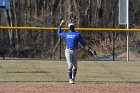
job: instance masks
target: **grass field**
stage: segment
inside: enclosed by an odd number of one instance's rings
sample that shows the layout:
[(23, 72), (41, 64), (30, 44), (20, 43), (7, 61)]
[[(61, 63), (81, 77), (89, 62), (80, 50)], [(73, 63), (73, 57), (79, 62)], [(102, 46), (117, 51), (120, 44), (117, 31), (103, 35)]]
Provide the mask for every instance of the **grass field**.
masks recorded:
[[(36, 60), (0, 60), (0, 81), (31, 81), (36, 82), (34, 81), (42, 82), (40, 81), (55, 82), (64, 82), (68, 81), (67, 70), (67, 65), (65, 61), (54, 61)], [(81, 82), (81, 81), (86, 82), (84, 81), (103, 82), (109, 81), (112, 82), (135, 82), (140, 82), (140, 62), (116, 62), (118, 61), (111, 62), (97, 61), (99, 62), (92, 61), (94, 62), (79, 61), (78, 66), (78, 71), (76, 79), (76, 81)]]

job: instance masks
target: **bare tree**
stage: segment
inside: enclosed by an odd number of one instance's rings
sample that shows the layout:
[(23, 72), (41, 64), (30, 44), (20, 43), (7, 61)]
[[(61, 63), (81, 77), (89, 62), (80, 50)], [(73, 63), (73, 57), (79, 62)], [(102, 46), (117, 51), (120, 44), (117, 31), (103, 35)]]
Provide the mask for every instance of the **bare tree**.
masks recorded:
[[(66, 23), (65, 25), (66, 27), (69, 22), (73, 22), (75, 23), (77, 27), (118, 27), (118, 0), (11, 0), (11, 7), (10, 11), (5, 12), (1, 11), (0, 21), (1, 25), (18, 26), (31, 26), (52, 27), (57, 27), (61, 19), (64, 19)], [(57, 51), (56, 56), (60, 55), (59, 54), (59, 49), (55, 46), (57, 45), (58, 46), (59, 39), (56, 31), (46, 31), (18, 30), (14, 30), (8, 29), (8, 31), (3, 34), (3, 32), (0, 32), (0, 36), (5, 36), (6, 46), (11, 52), (12, 55), (16, 54), (16, 57), (25, 57), (25, 54), (27, 55), (26, 57), (40, 57), (45, 58), (49, 57), (50, 52), (55, 51), (53, 50)], [(89, 32), (85, 31), (87, 32), (81, 32), (84, 37), (89, 45), (98, 50), (99, 46), (100, 47), (99, 51), (105, 51), (110, 52), (112, 48), (112, 32), (105, 32), (107, 31), (101, 32), (96, 31), (94, 32)], [(140, 9), (140, 1), (138, 0), (130, 0), (130, 27), (139, 27), (140, 13), (139, 15)], [(116, 38), (116, 42), (118, 40), (118, 44), (121, 44), (121, 46), (125, 46), (125, 42), (126, 34), (122, 32), (116, 32), (115, 34)], [(137, 47), (138, 49), (140, 39), (138, 33), (132, 33), (131, 46), (136, 48)], [(116, 48), (119, 49), (119, 45), (116, 45)], [(6, 54), (10, 56), (10, 52)], [(10, 47), (14, 48), (14, 49), (8, 48)], [(63, 42), (62, 45), (63, 47)]]

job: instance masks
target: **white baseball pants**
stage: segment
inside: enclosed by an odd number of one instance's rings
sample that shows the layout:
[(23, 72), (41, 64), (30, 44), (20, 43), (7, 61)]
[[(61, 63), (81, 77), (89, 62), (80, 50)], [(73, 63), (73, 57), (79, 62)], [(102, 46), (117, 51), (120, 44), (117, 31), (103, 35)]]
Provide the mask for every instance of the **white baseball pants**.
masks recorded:
[(73, 50), (69, 49), (66, 48), (65, 51), (66, 60), (67, 60), (68, 69), (77, 69), (77, 56), (78, 50), (76, 49)]

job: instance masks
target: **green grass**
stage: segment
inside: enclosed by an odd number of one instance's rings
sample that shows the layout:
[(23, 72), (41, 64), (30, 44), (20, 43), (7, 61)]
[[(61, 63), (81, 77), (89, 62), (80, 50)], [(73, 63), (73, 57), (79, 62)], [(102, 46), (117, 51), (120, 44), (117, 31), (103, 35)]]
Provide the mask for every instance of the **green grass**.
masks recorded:
[[(62, 61), (63, 62), (58, 61), (54, 62), (53, 61), (35, 60), (0, 60), (0, 81), (50, 81), (54, 82), (58, 81), (63, 82), (68, 80), (67, 71), (67, 66), (66, 62)], [(116, 62), (118, 61), (112, 62), (94, 62), (96, 61), (90, 62), (85, 62), (79, 61), (78, 66), (78, 72), (77, 74), (76, 81), (95, 81), (104, 82), (108, 81), (115, 82), (113, 81), (118, 82), (122, 81), (127, 82), (140, 82), (140, 62)]]

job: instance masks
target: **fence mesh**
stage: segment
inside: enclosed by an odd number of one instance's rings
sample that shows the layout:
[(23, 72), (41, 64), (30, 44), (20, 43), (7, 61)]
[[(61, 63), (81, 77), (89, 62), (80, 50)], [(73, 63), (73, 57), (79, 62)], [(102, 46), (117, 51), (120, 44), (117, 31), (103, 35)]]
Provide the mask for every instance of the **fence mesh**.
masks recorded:
[[(61, 60), (65, 59), (64, 50), (65, 52), (65, 40), (62, 38), (58, 37), (57, 32), (57, 28), (37, 27), (0, 27), (0, 55), (2, 59), (10, 59), (29, 58), (33, 58), (55, 60)], [(90, 56), (83, 48), (79, 43), (78, 56), (79, 60), (111, 60), (126, 60), (127, 55), (126, 34), (127, 31), (130, 31), (129, 42), (129, 54), (130, 60), (140, 60), (140, 48), (139, 50), (140, 42), (139, 38), (140, 32), (139, 34), (140, 29), (135, 29), (107, 28), (76, 28), (76, 31), (79, 31), (83, 37), (85, 41), (92, 49), (96, 50), (97, 54), (97, 56)], [(65, 32), (69, 29), (67, 28), (62, 28)]]

